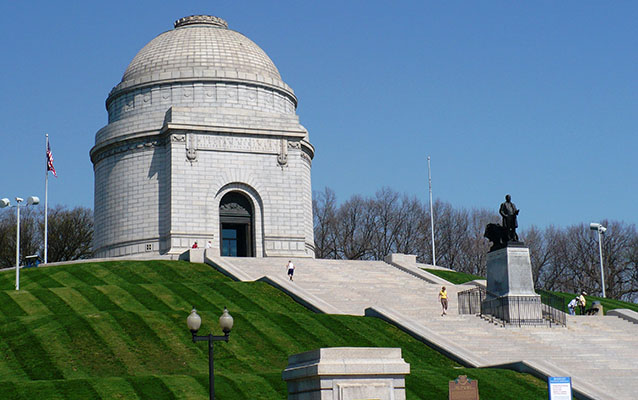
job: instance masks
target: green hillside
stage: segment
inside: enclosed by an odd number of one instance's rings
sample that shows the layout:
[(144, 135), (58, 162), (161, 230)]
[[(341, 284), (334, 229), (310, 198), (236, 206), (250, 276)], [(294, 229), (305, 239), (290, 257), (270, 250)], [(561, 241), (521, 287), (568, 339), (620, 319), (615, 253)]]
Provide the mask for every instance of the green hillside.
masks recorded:
[(221, 334), (216, 321), (226, 305), (236, 321), (228, 343), (216, 343), (215, 350), (216, 391), (218, 399), (286, 399), (286, 387), (280, 376), (289, 355), (321, 347), (350, 346), (402, 347), (404, 359), (411, 364), (411, 373), (406, 379), (408, 399), (447, 399), (447, 381), (463, 373), (479, 381), (480, 397), (491, 399), (536, 399), (546, 397), (547, 387), (544, 382), (528, 375), (497, 369), (465, 369), (385, 322), (375, 318), (314, 314), (269, 285), (257, 282), (245, 283), (233, 282), (207, 265), (158, 261), (138, 262), (122, 261), (27, 269), (21, 272), (21, 291), (14, 291), (15, 272), (0, 271), (0, 391), (2, 399), (205, 399), (208, 395), (208, 364), (206, 343), (192, 343), (185, 321), (193, 304), (204, 320), (200, 334)]

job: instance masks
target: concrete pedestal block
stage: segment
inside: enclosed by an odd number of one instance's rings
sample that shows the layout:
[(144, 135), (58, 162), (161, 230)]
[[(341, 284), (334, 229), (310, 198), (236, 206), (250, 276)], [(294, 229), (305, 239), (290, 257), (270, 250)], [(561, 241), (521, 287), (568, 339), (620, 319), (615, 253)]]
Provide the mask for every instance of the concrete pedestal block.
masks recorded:
[(483, 305), (483, 313), (493, 315), (502, 320), (514, 323), (542, 323), (542, 305), (540, 296), (535, 292), (534, 288), (529, 249), (521, 244), (508, 244), (508, 246), (488, 253), (487, 266), (487, 295)]
[(508, 295), (537, 295), (534, 290), (529, 249), (523, 246), (508, 245), (507, 247), (497, 250), (489, 252), (487, 256), (487, 291), (496, 297)]
[(193, 249), (190, 249), (186, 251), (179, 256), (179, 260), (190, 261), (188, 262), (199, 263), (204, 263), (204, 253), (205, 249), (203, 248), (197, 248)]
[(417, 261), (416, 259), (416, 255), (405, 254), (399, 253), (393, 253), (384, 257), (384, 261), (387, 263), (392, 264), (394, 263), (408, 265), (412, 265), (416, 266)]
[(410, 366), (401, 358), (401, 348), (323, 348), (299, 354), (289, 357), (289, 363), (282, 375), (288, 386), (288, 400), (345, 400), (368, 399), (391, 400), (406, 400), (404, 375), (409, 374)]

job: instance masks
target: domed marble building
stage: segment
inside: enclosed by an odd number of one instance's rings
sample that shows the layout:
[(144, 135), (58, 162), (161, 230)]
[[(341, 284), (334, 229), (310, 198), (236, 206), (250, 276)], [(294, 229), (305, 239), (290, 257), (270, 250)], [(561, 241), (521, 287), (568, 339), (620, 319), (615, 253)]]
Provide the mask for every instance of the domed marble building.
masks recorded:
[(90, 152), (95, 178), (95, 219), (94, 248), (96, 257), (132, 255), (179, 255), (197, 242), (200, 248), (210, 241), (214, 255), (254, 257), (278, 256), (314, 257), (311, 187), (311, 164), (314, 154), (306, 129), (300, 124), (296, 113), (297, 99), (293, 91), (282, 79), (275, 65), (263, 50), (248, 38), (228, 28), (226, 21), (218, 17), (197, 15), (183, 18), (175, 22), (174, 29), (160, 34), (139, 51), (107, 98), (108, 124), (96, 133), (95, 145)]

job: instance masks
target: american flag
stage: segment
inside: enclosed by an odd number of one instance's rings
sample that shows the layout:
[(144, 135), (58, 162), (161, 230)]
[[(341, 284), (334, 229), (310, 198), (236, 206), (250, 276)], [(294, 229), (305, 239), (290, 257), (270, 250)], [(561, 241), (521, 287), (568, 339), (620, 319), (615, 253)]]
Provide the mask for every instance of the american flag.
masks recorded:
[(51, 152), (49, 143), (47, 141), (47, 149), (46, 153), (47, 163), (47, 171), (51, 171), (56, 178), (57, 174), (53, 164), (53, 157), (52, 152)]

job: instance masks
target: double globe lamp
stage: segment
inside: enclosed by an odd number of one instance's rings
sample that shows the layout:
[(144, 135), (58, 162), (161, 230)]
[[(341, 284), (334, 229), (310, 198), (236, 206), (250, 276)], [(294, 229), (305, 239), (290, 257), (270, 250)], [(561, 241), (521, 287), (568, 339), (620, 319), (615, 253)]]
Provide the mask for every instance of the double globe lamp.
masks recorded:
[[(12, 206), (8, 198), (4, 198), (0, 199), (0, 208), (11, 207), (16, 207), (16, 218), (17, 222), (16, 235), (16, 290), (19, 290), (20, 286), (19, 266), (20, 258), (20, 208), (25, 206), (21, 205), (24, 200), (23, 198), (15, 197), (16, 205)], [(30, 196), (27, 200), (27, 206), (39, 204), (39, 198), (35, 196)]]
[(220, 325), (224, 334), (223, 336), (215, 336), (211, 334), (204, 336), (198, 336), (197, 334), (202, 322), (201, 318), (197, 313), (194, 306), (190, 314), (187, 318), (187, 325), (192, 334), (192, 338), (193, 342), (204, 341), (208, 341), (209, 346), (209, 398), (214, 400), (214, 376), (213, 353), (213, 342), (218, 341), (223, 341), (228, 342), (229, 338), (229, 334), (233, 326), (233, 318), (225, 307), (221, 316), (219, 319)]

